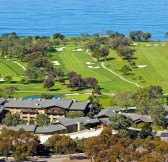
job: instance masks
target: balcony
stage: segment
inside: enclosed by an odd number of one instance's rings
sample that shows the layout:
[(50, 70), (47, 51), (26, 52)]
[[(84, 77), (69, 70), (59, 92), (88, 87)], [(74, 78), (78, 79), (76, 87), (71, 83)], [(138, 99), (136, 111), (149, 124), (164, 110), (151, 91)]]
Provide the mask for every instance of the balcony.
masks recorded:
[(46, 111), (46, 114), (49, 115), (65, 115), (65, 113), (61, 111)]
[(36, 110), (22, 110), (21, 113), (24, 114), (38, 114), (38, 111)]

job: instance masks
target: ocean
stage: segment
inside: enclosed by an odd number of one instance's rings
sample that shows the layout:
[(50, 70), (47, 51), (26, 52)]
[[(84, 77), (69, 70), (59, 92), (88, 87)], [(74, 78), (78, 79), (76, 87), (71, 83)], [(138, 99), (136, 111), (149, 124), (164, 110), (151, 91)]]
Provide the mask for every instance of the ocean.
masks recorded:
[(57, 32), (61, 33), (67, 36), (78, 36), (82, 33), (86, 33), (91, 34), (96, 33), (105, 34), (107, 30), (117, 31), (126, 35), (127, 36), (129, 35), (130, 31), (141, 30), (145, 32), (151, 32), (153, 40), (165, 40), (164, 33), (168, 31), (168, 0), (84, 0), (86, 1), (78, 0), (12, 0), (0, 0), (0, 34), (4, 33), (8, 33), (15, 32), (19, 35), (23, 36), (34, 35), (46, 36), (45, 35), (51, 36)]

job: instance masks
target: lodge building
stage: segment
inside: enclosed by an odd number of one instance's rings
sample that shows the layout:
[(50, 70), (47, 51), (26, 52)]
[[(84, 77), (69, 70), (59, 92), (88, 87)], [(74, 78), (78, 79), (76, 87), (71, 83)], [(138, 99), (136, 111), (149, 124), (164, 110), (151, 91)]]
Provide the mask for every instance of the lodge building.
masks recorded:
[(0, 109), (1, 111), (0, 113), (3, 114), (3, 112), (9, 112), (12, 114), (19, 114), (21, 119), (25, 120), (29, 122), (35, 119), (38, 114), (43, 114), (47, 115), (50, 119), (50, 123), (51, 122), (65, 117), (67, 112), (72, 111), (82, 111), (85, 115), (88, 111), (89, 113), (89, 107), (90, 103), (88, 101), (82, 102), (76, 102), (75, 100), (69, 99), (60, 98), (58, 99), (45, 99), (29, 100), (13, 99), (5, 100), (5, 102), (1, 105), (4, 106)]

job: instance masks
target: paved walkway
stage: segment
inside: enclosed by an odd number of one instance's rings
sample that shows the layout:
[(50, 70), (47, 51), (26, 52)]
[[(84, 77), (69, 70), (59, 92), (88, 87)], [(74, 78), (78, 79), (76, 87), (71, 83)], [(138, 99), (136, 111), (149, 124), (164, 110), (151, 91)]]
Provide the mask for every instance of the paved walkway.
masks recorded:
[(105, 69), (107, 70), (118, 77), (122, 80), (131, 84), (133, 84), (138, 87), (141, 88), (143, 87), (138, 84), (125, 79), (126, 78), (124, 78), (110, 69), (109, 69), (106, 67), (105, 66), (103, 62), (101, 62), (101, 66)]
[[(69, 138), (75, 139), (76, 138), (80, 139), (85, 138), (87, 138), (100, 135), (101, 131), (102, 133), (103, 128), (100, 128), (98, 129), (85, 130), (78, 132), (77, 132), (66, 134), (64, 134), (71, 137)], [(49, 137), (50, 139), (51, 135), (39, 135), (39, 140), (40, 138), (41, 143), (45, 143), (48, 139)]]
[[(134, 85), (140, 88), (144, 88), (143, 87), (136, 83), (130, 81), (124, 78), (118, 74), (116, 73), (112, 70), (106, 67), (103, 62), (101, 62), (101, 66), (105, 69), (107, 70), (114, 75), (118, 77), (122, 80), (129, 83)], [(89, 52), (88, 48), (86, 51), (87, 54), (91, 55)], [(96, 59), (92, 57), (93, 60), (96, 61), (98, 61)]]
[(26, 68), (18, 62), (14, 61), (13, 62), (17, 64), (25, 71), (26, 71)]

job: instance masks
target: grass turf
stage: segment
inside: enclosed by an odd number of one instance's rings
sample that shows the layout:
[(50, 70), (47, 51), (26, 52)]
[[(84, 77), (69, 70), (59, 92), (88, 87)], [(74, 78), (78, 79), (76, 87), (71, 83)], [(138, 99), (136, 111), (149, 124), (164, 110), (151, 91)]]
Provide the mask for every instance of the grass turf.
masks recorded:
[[(107, 92), (112, 93), (120, 92), (126, 90), (131, 90), (133, 91), (137, 89), (137, 87), (120, 79), (106, 70), (102, 68), (100, 62), (94, 61), (91, 56), (84, 51), (85, 52), (72, 52), (72, 50), (76, 47), (67, 47), (69, 48), (65, 48), (64, 51), (55, 53), (52, 58), (53, 61), (56, 60), (62, 65), (55, 67), (58, 68), (64, 69), (64, 70), (66, 73), (72, 71), (74, 71), (82, 75), (82, 77), (94, 77), (98, 80), (103, 92)], [(88, 65), (85, 63), (88, 62), (94, 63), (95, 64)], [(100, 68), (88, 68), (88, 66), (98, 67)]]
[[(146, 67), (142, 68), (132, 68), (133, 71), (132, 71), (130, 75), (123, 77), (138, 84), (144, 87), (146, 86), (153, 85), (159, 85), (164, 89), (165, 93), (168, 93), (168, 71), (167, 73), (168, 65), (167, 61), (168, 59), (168, 44), (164, 42), (148, 42), (146, 43), (138, 43), (138, 46), (134, 47), (133, 47), (136, 51), (135, 50), (134, 60), (136, 63), (136, 65), (147, 65)], [(111, 51), (110, 56), (114, 58), (109, 61), (104, 63), (106, 66), (116, 72), (122, 75), (119, 70), (126, 64), (128, 65), (128, 63), (126, 60), (122, 60), (117, 54), (115, 51)], [(146, 46), (146, 45), (150, 45), (151, 46)], [(138, 78), (142, 77), (141, 78), (141, 79)]]
[(20, 80), (20, 77), (24, 75), (25, 72), (24, 71), (21, 67), (12, 61), (7, 59), (4, 59), (0, 58), (0, 73), (2, 78), (6, 76), (11, 76), (14, 78), (12, 79), (16, 81)]
[[(72, 45), (67, 47), (61, 52), (57, 52), (52, 54), (52, 58), (50, 58), (51, 62), (56, 60), (62, 65), (58, 66), (55, 66), (55, 68), (62, 68), (66, 73), (70, 71), (74, 71), (80, 74), (84, 77), (94, 77), (98, 80), (103, 92), (111, 93), (115, 93), (120, 92), (125, 90), (129, 90), (136, 91), (137, 87), (124, 81), (110, 73), (110, 72), (102, 68), (100, 62), (94, 61), (90, 55), (86, 54), (85, 50), (82, 52), (73, 52), (72, 50), (81, 46), (77, 46)], [(135, 55), (135, 59), (136, 65), (148, 65), (143, 68), (133, 68), (132, 74), (123, 77), (129, 80), (137, 83), (142, 86), (153, 85), (158, 85), (162, 86), (166, 93), (168, 92), (168, 75), (167, 71), (168, 67), (167, 61), (168, 57), (168, 44), (161, 42), (150, 42), (146, 43), (138, 43), (138, 46), (132, 48), (136, 49)], [(49, 91), (43, 88), (43, 83), (35, 83), (26, 85), (18, 84), (12, 84), (18, 87), (20, 92), (17, 92), (16, 97), (20, 97), (32, 95), (41, 95), (42, 93), (55, 95), (59, 95), (63, 97), (71, 98), (75, 98), (80, 101), (83, 101), (87, 99), (89, 95), (84, 93), (83, 91), (73, 91), (67, 88), (66, 86), (56, 82), (55, 86)], [(20, 80), (20, 76), (24, 75), (24, 70), (19, 66), (15, 63), (10, 60), (0, 58), (0, 73), (2, 77), (9, 75), (11, 75), (16, 83)], [(127, 60), (122, 60), (117, 54), (116, 52), (112, 50), (108, 58), (108, 61), (105, 61), (105, 66), (119, 74), (122, 75), (119, 71), (123, 65), (128, 64)], [(110, 106), (110, 96), (100, 96), (100, 102), (105, 106)], [(0, 89), (11, 84), (5, 83), (0, 83)], [(81, 95), (72, 95), (66, 96), (67, 93), (78, 93)], [(96, 69), (88, 68), (88, 66), (101, 67)], [(85, 63), (88, 62), (94, 63), (95, 64), (88, 65)], [(151, 44), (147, 48), (146, 44)], [(139, 76), (141, 76), (141, 80), (140, 81)], [(161, 44), (165, 44), (164, 46)]]

